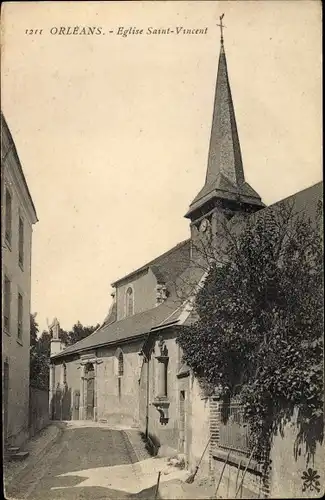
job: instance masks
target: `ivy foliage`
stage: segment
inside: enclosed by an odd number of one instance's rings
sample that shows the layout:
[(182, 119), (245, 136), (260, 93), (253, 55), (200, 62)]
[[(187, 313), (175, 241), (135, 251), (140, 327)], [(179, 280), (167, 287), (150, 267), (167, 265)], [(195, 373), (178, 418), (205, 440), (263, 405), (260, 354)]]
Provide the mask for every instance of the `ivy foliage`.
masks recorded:
[(248, 219), (239, 232), (227, 232), (227, 258), (223, 265), (212, 263), (204, 285), (198, 293), (195, 304), (198, 321), (180, 331), (178, 341), (183, 351), (184, 360), (190, 366), (197, 377), (204, 380), (209, 387), (221, 387), (224, 398), (240, 396), (244, 409), (244, 416), (250, 427), (252, 439), (256, 447), (256, 456), (267, 463), (272, 439), (275, 433), (283, 431), (283, 425), (295, 415), (298, 427), (298, 435), (294, 450), (295, 455), (301, 452), (302, 443), (306, 446), (307, 463), (315, 451), (316, 443), (323, 440), (323, 281), (322, 276), (323, 252), (320, 221), (320, 206), (315, 220), (311, 221), (302, 213), (296, 213), (292, 204), (282, 204), (275, 210), (265, 210)]

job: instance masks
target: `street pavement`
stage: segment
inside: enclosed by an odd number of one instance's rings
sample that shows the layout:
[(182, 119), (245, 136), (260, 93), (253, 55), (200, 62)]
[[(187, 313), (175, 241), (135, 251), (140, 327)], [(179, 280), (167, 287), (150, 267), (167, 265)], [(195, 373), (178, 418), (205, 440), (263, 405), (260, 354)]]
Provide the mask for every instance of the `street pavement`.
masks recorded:
[[(18, 484), (11, 485), (6, 491), (6, 499), (50, 500), (85, 500), (102, 499), (113, 500), (132, 498), (154, 498), (156, 471), (150, 477), (150, 481), (144, 482), (142, 470), (138, 457), (142, 453), (141, 464), (148, 464), (148, 468), (154, 459), (150, 458), (143, 460), (143, 449), (139, 455), (132, 443), (132, 432), (135, 437), (135, 443), (140, 442), (135, 430), (115, 430), (104, 427), (74, 427), (70, 425), (64, 431), (45, 456), (26, 473)], [(160, 462), (155, 462), (158, 468)]]

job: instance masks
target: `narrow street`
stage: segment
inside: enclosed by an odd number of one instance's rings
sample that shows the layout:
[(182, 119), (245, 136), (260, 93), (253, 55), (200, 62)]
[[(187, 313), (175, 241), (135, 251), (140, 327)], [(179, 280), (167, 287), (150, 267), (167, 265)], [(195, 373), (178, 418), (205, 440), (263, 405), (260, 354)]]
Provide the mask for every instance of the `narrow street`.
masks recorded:
[[(142, 498), (154, 498), (155, 485), (153, 480), (157, 475), (152, 475), (149, 484), (145, 484), (141, 476), (138, 457), (129, 437), (133, 432), (139, 447), (139, 438), (136, 430), (129, 431), (115, 430), (104, 427), (76, 427), (69, 425), (51, 448), (44, 458), (37, 463), (24, 477), (20, 482), (6, 491), (6, 498), (38, 500), (54, 500), (61, 499), (76, 500)], [(144, 451), (140, 450), (143, 458), (147, 458)], [(147, 461), (154, 460), (148, 457)]]

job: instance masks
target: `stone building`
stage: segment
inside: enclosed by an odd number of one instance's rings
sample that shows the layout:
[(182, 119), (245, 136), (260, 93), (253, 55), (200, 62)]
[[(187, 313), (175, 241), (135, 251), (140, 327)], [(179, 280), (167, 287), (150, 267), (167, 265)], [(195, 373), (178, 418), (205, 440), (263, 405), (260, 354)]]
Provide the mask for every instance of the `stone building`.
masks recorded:
[[(114, 299), (110, 313), (103, 323), (93, 334), (77, 343), (62, 350), (56, 346), (51, 357), (51, 397), (53, 418), (76, 419), (91, 419), (116, 424), (134, 425), (151, 439), (185, 454), (190, 465), (197, 461), (206, 445), (211, 433), (215, 433), (218, 420), (219, 407), (216, 399), (208, 399), (186, 365), (182, 364), (182, 356), (176, 341), (178, 330), (196, 319), (192, 310), (192, 300), (205, 275), (206, 256), (199, 249), (205, 247), (211, 235), (215, 238), (211, 246), (218, 243), (223, 224), (241, 220), (259, 211), (273, 209), (264, 207), (260, 197), (245, 180), (241, 151), (228, 75), (225, 51), (222, 41), (218, 68), (206, 178), (204, 185), (192, 202), (186, 215), (190, 224), (190, 238), (136, 270), (113, 283)], [(313, 199), (313, 205), (321, 195), (321, 184), (296, 195), (297, 204)]]
[(31, 270), (32, 226), (38, 221), (35, 209), (21, 165), (16, 148), (4, 116), (1, 113), (1, 182), (2, 228), (2, 353), (3, 387), (3, 430), (5, 443), (19, 446), (28, 436), (29, 397), (30, 327)]

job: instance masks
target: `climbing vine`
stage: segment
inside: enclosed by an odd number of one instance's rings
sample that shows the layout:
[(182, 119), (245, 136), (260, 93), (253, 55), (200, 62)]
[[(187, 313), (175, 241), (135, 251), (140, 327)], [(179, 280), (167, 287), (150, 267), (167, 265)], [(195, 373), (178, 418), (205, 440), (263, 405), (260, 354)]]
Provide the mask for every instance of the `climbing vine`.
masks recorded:
[(177, 339), (183, 351), (184, 359), (198, 378), (204, 379), (207, 386), (221, 386), (225, 397), (239, 396), (243, 405), (245, 419), (249, 425), (252, 443), (256, 450), (255, 456), (262, 462), (267, 472), (272, 439), (276, 432), (283, 432), (284, 425), (294, 417), (298, 427), (298, 434), (293, 452), (296, 458), (304, 444), (308, 463), (314, 454), (317, 442), (323, 440), (323, 315), (323, 288), (322, 271), (323, 253), (320, 222), (321, 206), (318, 211), (316, 219), (310, 220), (302, 213), (297, 213), (292, 205), (282, 204), (275, 209), (263, 211), (250, 218), (239, 232), (224, 228), (227, 237), (226, 260), (222, 266), (212, 263), (203, 287), (197, 295), (195, 305), (199, 320), (191, 326), (182, 328)]

